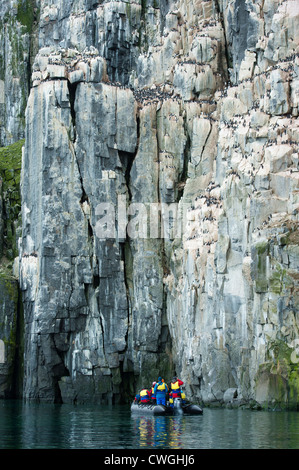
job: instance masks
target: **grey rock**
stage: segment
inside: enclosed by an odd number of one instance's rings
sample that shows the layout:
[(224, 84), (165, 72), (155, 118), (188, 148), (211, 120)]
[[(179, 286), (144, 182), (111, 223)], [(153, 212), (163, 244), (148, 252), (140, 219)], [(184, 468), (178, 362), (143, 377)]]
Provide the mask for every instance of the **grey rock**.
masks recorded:
[(223, 399), (224, 403), (229, 403), (233, 402), (234, 399), (236, 399), (238, 395), (237, 390), (236, 388), (230, 388), (226, 390), (223, 396)]

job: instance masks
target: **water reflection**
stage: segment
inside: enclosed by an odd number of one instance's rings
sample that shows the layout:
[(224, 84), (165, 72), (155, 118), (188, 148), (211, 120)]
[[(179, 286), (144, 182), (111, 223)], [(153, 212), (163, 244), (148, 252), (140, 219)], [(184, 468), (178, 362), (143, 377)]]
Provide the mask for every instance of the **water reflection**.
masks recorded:
[(30, 403), (23, 403), (22, 408), (22, 419), (20, 431), (20, 447), (23, 448), (56, 448), (65, 445), (65, 435), (68, 431), (64, 429), (65, 421), (61, 419), (61, 405), (43, 405)]
[(0, 449), (15, 449), (19, 448), (30, 449), (54, 448), (67, 449), (144, 449), (148, 448), (163, 449), (257, 449), (262, 448), (285, 449), (299, 449), (299, 412), (252, 412), (243, 410), (205, 409), (202, 416), (159, 416), (155, 417), (131, 416), (129, 406), (87, 406), (28, 404), (18, 401), (0, 401)]
[(179, 449), (183, 448), (182, 436), (186, 427), (186, 422), (184, 417), (180, 416), (164, 416), (148, 417), (143, 416), (141, 417), (132, 417), (135, 438), (135, 442), (139, 442), (139, 448), (164, 448)]

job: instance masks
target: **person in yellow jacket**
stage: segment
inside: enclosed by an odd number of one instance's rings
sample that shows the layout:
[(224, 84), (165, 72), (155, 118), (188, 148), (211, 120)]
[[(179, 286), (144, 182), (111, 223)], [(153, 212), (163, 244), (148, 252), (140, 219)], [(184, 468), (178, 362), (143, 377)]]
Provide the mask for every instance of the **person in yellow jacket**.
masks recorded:
[(142, 404), (146, 404), (151, 402), (150, 401), (151, 391), (150, 391), (146, 389), (142, 389), (140, 392), (140, 400)]
[(154, 394), (156, 398), (156, 405), (161, 404), (165, 406), (166, 404), (166, 395), (168, 391), (168, 388), (167, 384), (163, 381), (161, 377), (159, 377), (157, 382), (154, 388)]
[(171, 387), (172, 394), (172, 398), (182, 397), (181, 396), (181, 386), (185, 383), (179, 379), (178, 378), (177, 376), (174, 376), (171, 383), (170, 387)]

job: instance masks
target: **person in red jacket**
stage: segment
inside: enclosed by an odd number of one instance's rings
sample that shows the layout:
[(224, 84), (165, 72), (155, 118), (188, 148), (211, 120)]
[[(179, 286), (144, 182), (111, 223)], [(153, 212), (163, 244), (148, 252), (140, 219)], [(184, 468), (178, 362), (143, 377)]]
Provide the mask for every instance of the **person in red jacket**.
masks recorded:
[(172, 396), (173, 399), (179, 397), (181, 397), (181, 391), (180, 387), (185, 383), (179, 379), (178, 378), (177, 376), (174, 376), (172, 380), (170, 388), (171, 388), (171, 392)]

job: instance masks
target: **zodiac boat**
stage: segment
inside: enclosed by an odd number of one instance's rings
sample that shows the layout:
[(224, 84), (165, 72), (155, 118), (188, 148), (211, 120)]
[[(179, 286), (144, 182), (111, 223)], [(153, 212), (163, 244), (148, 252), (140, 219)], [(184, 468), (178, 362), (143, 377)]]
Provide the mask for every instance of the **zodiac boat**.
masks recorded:
[(148, 415), (152, 415), (156, 416), (161, 415), (171, 415), (175, 414), (177, 415), (181, 414), (192, 415), (199, 415), (203, 414), (203, 410), (199, 405), (190, 403), (183, 404), (180, 398), (175, 398), (173, 407), (169, 406), (150, 404), (140, 404), (133, 402), (131, 406), (131, 414)]
[(133, 414), (146, 415), (156, 415), (154, 416), (162, 415), (166, 415), (173, 414), (173, 410), (174, 409), (169, 406), (160, 405), (152, 404), (142, 404), (134, 402), (133, 402), (131, 406), (131, 413)]

